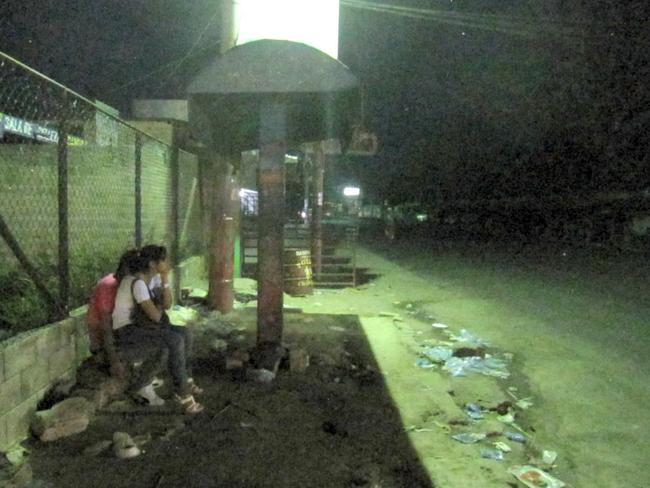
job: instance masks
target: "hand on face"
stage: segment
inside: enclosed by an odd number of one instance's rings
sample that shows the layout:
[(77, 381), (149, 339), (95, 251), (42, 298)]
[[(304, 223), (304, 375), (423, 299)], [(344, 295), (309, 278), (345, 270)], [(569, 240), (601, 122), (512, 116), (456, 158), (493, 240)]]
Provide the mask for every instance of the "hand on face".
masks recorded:
[(165, 259), (165, 260), (158, 262), (156, 266), (156, 270), (161, 276), (165, 276), (168, 275), (171, 269), (171, 265), (170, 264), (169, 259)]

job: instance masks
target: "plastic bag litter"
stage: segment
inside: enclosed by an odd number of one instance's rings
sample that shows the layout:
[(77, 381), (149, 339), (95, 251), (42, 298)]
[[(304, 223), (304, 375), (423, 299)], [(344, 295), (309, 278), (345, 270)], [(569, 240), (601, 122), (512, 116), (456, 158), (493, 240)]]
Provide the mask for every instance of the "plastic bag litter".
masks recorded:
[(544, 450), (542, 454), (542, 458), (544, 463), (550, 465), (554, 464), (557, 459), (558, 454), (554, 451), (550, 450)]
[(482, 458), (497, 460), (503, 460), (504, 458), (504, 452), (498, 449), (488, 448), (481, 448), (480, 453)]
[(498, 441), (493, 443), (494, 447), (506, 453), (511, 452), (512, 450), (510, 446), (506, 443), (502, 441)]
[(421, 368), (428, 369), (437, 367), (436, 366), (436, 365), (426, 358), (418, 358), (415, 363), (415, 365)]
[(433, 347), (428, 347), (423, 350), (422, 353), (425, 357), (434, 362), (445, 362), (451, 358), (453, 354), (453, 350), (451, 348), (439, 346)]
[(461, 329), (459, 335), (452, 335), (451, 338), (456, 341), (477, 346), (489, 346), (488, 342), (481, 339), (471, 333), (465, 329)]
[(467, 376), (468, 373), (479, 373), (484, 375), (496, 377), (504, 379), (511, 375), (507, 370), (507, 366), (506, 361), (492, 357), (480, 358), (482, 357), (466, 357), (462, 358), (452, 357), (445, 361), (444, 369), (450, 372), (452, 376)]
[(461, 433), (450, 436), (454, 439), (464, 444), (473, 444), (478, 442), (486, 438), (486, 434), (482, 433)]
[(465, 413), (474, 420), (480, 420), (484, 418), (483, 413), (487, 410), (474, 403), (467, 403), (464, 408)]
[(523, 434), (516, 432), (509, 431), (505, 432), (505, 437), (510, 440), (515, 442), (522, 443), (526, 443), (526, 438)]
[(530, 398), (531, 397), (518, 400), (515, 404), (516, 406), (522, 410), (525, 410), (533, 406), (533, 402), (531, 400), (530, 402)]
[(446, 329), (449, 327), (445, 324), (441, 323), (433, 323), (432, 326), (433, 328), (442, 329)]
[(537, 468), (530, 466), (514, 466), (507, 470), (511, 474), (521, 482), (530, 488), (562, 488), (566, 486), (565, 483), (553, 477), (547, 473)]

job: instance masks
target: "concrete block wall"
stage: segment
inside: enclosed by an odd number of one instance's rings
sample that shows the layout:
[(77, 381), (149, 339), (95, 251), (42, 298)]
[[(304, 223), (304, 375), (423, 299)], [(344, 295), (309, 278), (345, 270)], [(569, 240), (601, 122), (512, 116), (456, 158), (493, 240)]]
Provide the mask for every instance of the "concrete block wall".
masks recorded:
[(0, 451), (4, 450), (28, 436), (30, 419), (38, 403), (50, 387), (58, 381), (74, 378), (78, 366), (89, 354), (87, 330), (82, 313), (77, 316), (20, 334), (0, 343)]

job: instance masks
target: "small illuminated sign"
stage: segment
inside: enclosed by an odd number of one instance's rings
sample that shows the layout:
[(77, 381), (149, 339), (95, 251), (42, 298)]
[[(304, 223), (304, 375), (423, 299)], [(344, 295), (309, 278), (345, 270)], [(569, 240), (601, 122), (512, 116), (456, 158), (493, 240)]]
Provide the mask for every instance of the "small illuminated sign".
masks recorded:
[(345, 187), (343, 190), (343, 195), (345, 196), (352, 197), (356, 197), (360, 195), (360, 188), (356, 187)]

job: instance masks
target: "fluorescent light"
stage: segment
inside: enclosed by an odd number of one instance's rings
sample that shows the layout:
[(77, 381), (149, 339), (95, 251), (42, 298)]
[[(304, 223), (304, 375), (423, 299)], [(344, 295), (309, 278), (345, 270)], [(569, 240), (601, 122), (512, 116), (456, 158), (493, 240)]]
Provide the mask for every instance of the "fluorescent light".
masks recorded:
[(343, 190), (343, 195), (346, 196), (355, 197), (360, 195), (360, 188), (356, 187), (345, 187)]

